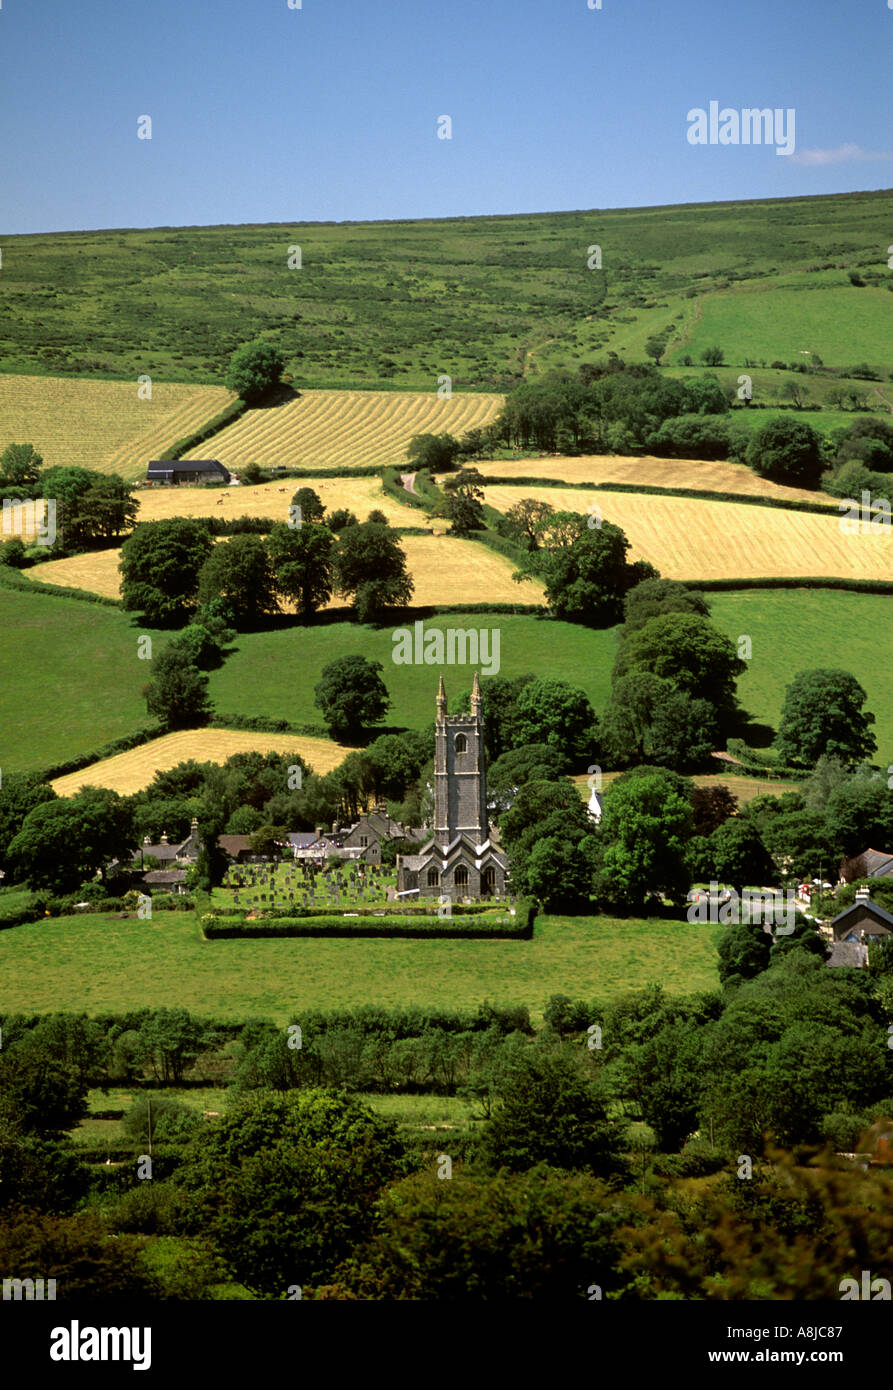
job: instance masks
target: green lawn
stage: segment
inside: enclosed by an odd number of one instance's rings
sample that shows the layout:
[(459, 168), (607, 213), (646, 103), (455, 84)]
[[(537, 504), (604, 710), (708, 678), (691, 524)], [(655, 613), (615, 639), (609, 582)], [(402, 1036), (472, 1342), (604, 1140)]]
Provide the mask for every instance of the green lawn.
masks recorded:
[(888, 675), (893, 666), (893, 632), (888, 621), (890, 600), (885, 596), (825, 590), (783, 590), (718, 593), (708, 594), (713, 620), (736, 642), (741, 635), (751, 636), (753, 655), (747, 671), (737, 685), (742, 704), (760, 721), (777, 727), (787, 685), (799, 671), (821, 667), (848, 670), (856, 676), (867, 692), (867, 708), (875, 714), (878, 751), (873, 760), (884, 766), (893, 762), (893, 690)]
[[(348, 623), (239, 635), (235, 652), (211, 678), (210, 695), (218, 709), (224, 712), (319, 723), (322, 715), (312, 702), (323, 666), (341, 656), (360, 653), (383, 664), (382, 676), (393, 703), (385, 718), (388, 724), (420, 728), (432, 721), (440, 669), (421, 665), (398, 665), (393, 662), (393, 628), (380, 629)], [(511, 676), (532, 672), (565, 680), (583, 688), (597, 710), (607, 699), (616, 640), (613, 630), (596, 631), (566, 623), (549, 622), (525, 615), (442, 614), (425, 622), (425, 631), (434, 628), (498, 629), (500, 634), (500, 675)], [(458, 665), (443, 672), (449, 699), (471, 688), (473, 668)]]
[(88, 914), (22, 926), (0, 933), (0, 1011), (119, 1011), (138, 1007), (183, 1006), (198, 1015), (236, 1021), (253, 1015), (282, 1025), (302, 1009), (351, 1007), (367, 1004), (473, 1008), (482, 1002), (526, 1004), (536, 1022), (553, 992), (597, 1000), (656, 981), (678, 994), (717, 986), (714, 944), (721, 927), (658, 921), (547, 917), (538, 920), (532, 941), (316, 939), (202, 941), (194, 913), (159, 913), (152, 921), (121, 920)]
[(817, 353), (827, 364), (850, 366), (866, 361), (874, 366), (889, 366), (891, 303), (886, 286), (852, 287), (843, 273), (834, 271), (802, 276), (800, 284), (788, 287), (767, 281), (765, 287), (755, 284), (706, 295), (701, 302), (701, 313), (683, 350), (699, 362), (702, 351), (716, 344), (724, 348), (727, 361), (809, 361), (809, 354)]
[(140, 690), (149, 678), (148, 663), (137, 658), (137, 637), (153, 630), (135, 626), (129, 614), (108, 607), (39, 593), (31, 594), (0, 588), (0, 767), (5, 772), (39, 769), (89, 751), (150, 722)]

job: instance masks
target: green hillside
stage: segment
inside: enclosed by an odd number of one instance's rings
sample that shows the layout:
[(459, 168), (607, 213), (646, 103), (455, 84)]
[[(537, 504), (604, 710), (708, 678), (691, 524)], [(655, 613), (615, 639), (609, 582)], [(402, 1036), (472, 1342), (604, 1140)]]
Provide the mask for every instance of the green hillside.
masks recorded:
[[(282, 346), (297, 383), (322, 386), (360, 384), (433, 390), (438, 373), (449, 372), (456, 389), (500, 389), (536, 367), (571, 366), (612, 349), (641, 358), (648, 335), (669, 329), (668, 365), (718, 342), (728, 363), (795, 361), (804, 349), (819, 353), (827, 367), (845, 368), (865, 361), (889, 376), (890, 274), (886, 264), (893, 194), (882, 191), (811, 198), (671, 207), (399, 222), (168, 228), (3, 237), (5, 312), (0, 330), (0, 360), (3, 372), (94, 374), (134, 380), (144, 371), (167, 381), (218, 382), (235, 347), (260, 334)], [(301, 246), (301, 269), (288, 269), (289, 247)], [(588, 269), (589, 247), (601, 247), (601, 269)], [(860, 272), (864, 287), (851, 285), (849, 272)]]

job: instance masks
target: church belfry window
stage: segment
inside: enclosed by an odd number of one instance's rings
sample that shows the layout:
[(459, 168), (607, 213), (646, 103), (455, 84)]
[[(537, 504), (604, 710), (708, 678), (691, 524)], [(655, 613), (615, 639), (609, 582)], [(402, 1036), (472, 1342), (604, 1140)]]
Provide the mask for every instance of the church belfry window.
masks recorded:
[(457, 733), (455, 740), (455, 750), (457, 754), (462, 754), (467, 752), (467, 739), (466, 735), (462, 733)]

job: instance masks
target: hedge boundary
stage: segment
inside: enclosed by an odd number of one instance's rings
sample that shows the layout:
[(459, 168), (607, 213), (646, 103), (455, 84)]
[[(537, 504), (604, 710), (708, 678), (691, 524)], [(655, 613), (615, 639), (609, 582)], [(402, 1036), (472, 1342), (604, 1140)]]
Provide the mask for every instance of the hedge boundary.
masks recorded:
[(313, 724), (292, 723), (288, 721), (264, 716), (247, 716), (235, 714), (215, 713), (205, 727), (258, 732), (289, 734), (299, 737), (314, 737), (331, 741), (331, 735), (324, 726)]
[(394, 914), (379, 917), (359, 915), (348, 922), (343, 914), (339, 916), (320, 914), (315, 917), (265, 918), (229, 924), (214, 920), (217, 914), (207, 914), (201, 921), (201, 932), (204, 940), (286, 938), (306, 937), (450, 939), (461, 938), (528, 939), (532, 936), (537, 904), (531, 902), (519, 905), (514, 918), (503, 917), (498, 920), (455, 924), (454, 919), (431, 917), (431, 926), (423, 926), (418, 918), (402, 917)]
[(38, 580), (24, 579), (23, 572), (6, 565), (0, 565), (0, 586), (24, 592), (34, 592), (121, 609), (123, 604), (120, 600), (77, 588), (51, 584)]
[(162, 736), (166, 732), (160, 724), (144, 726), (130, 734), (109, 742), (97, 749), (62, 762), (50, 765), (39, 773), (43, 780), (47, 781), (76, 772), (115, 755), (153, 741)]
[(591, 491), (680, 497), (697, 500), (709, 500), (834, 516), (838, 514), (839, 508), (834, 505), (798, 499), (785, 500), (773, 497), (713, 490), (678, 487), (661, 487), (656, 485), (612, 482), (568, 482), (555, 478), (487, 476), (486, 485), (542, 487)]
[(231, 403), (208, 421), (190, 434), (175, 441), (173, 445), (159, 456), (159, 461), (164, 460), (177, 461), (186, 452), (204, 442), (228, 425), (241, 417), (248, 407), (246, 402), (240, 398)]
[(784, 576), (776, 578), (754, 577), (727, 579), (697, 579), (680, 581), (690, 589), (716, 592), (752, 589), (832, 589), (862, 593), (887, 594), (893, 593), (893, 581), (853, 579), (838, 577), (801, 577)]

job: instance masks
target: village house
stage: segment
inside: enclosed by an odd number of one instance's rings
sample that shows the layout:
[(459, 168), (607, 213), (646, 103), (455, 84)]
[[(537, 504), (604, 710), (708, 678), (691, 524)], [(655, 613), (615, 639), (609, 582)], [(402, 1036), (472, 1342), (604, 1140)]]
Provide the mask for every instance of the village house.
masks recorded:
[(853, 904), (836, 915), (830, 924), (831, 952), (827, 964), (831, 966), (847, 966), (855, 968), (868, 968), (868, 945), (893, 933), (893, 915), (876, 903), (872, 902), (868, 888), (861, 888), (856, 890), (856, 899)]

